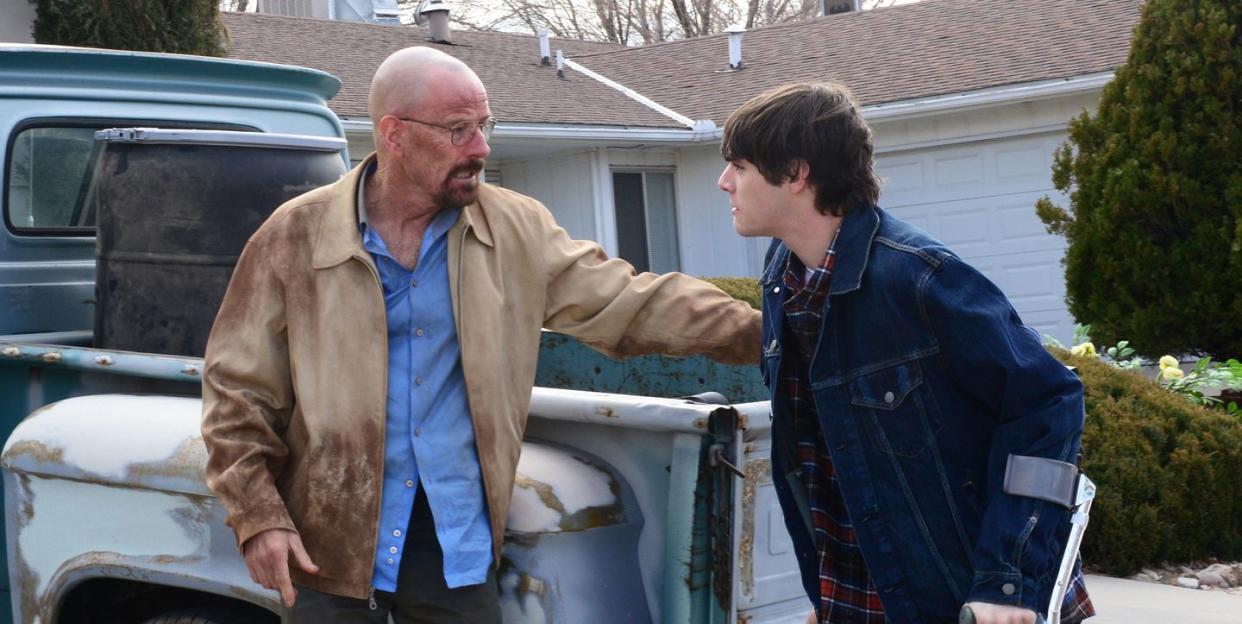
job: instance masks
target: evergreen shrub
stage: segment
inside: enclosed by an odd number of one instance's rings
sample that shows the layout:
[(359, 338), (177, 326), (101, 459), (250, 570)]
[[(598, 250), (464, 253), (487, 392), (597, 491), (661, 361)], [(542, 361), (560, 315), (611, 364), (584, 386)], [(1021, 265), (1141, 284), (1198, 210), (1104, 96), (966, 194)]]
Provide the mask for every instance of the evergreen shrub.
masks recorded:
[(1056, 154), (1052, 178), (1057, 189), (1070, 195), (1070, 211), (1043, 197), (1035, 209), (1050, 233), (1064, 235), (1068, 243), (1065, 261), (1068, 308), (1079, 322), (1091, 324), (1096, 338), (1108, 345), (1127, 338), (1149, 359), (1165, 354), (1208, 354), (1222, 360), (1242, 353), (1242, 185), (1242, 3), (1237, 0), (1147, 0), (1127, 59), (1103, 91), (1095, 114), (1084, 113), (1069, 124), (1069, 140)]
[(1242, 497), (1235, 495), (1242, 478), (1242, 421), (1223, 412), (1195, 405), (1138, 373), (1111, 366), (1094, 357), (1075, 356), (1062, 349), (1050, 349), (1062, 362), (1076, 367), (1084, 384), (1087, 416), (1083, 436), (1083, 470), (1099, 487), (1082, 548), (1083, 562), (1090, 568), (1111, 574), (1129, 575), (1146, 565), (1216, 558), (1234, 560), (1242, 558)]
[(761, 294), (758, 282), (755, 278), (722, 277), (702, 278), (703, 280), (713, 284), (736, 299), (746, 302), (756, 309), (761, 309)]
[(37, 43), (128, 50), (219, 56), (224, 55), (224, 31), (219, 19), (219, 0), (30, 0), (36, 7), (36, 19), (32, 30)]

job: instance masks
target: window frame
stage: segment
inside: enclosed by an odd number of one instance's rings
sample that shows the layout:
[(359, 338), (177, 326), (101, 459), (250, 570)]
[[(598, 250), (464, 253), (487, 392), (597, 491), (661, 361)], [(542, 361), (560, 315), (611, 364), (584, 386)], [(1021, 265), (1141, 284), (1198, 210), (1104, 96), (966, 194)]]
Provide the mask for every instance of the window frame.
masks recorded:
[[(173, 129), (200, 129), (262, 132), (259, 128), (250, 125), (222, 122), (183, 120), (168, 120), (133, 118), (68, 116), (64, 117), (33, 117), (24, 119), (13, 126), (6, 140), (3, 167), (4, 188), (0, 192), (0, 207), (5, 229), (11, 236), (28, 238), (45, 237), (64, 237), (87, 238), (96, 236), (96, 226), (23, 227), (13, 223), (10, 209), (11, 183), (10, 173), (13, 165), (14, 149), (17, 139), (26, 131), (47, 128), (65, 129), (76, 128), (92, 128), (99, 130), (110, 128), (143, 127), (155, 127)], [(79, 187), (79, 200), (83, 189)], [(84, 176), (82, 181), (89, 179)]]
[[(682, 271), (681, 250), (681, 221), (679, 212), (677, 168), (673, 166), (663, 166), (621, 165), (609, 167), (610, 183), (615, 188), (615, 174), (621, 173), (636, 174), (641, 174), (642, 190), (642, 200), (644, 224), (644, 234), (647, 253), (646, 263), (650, 269), (652, 263), (651, 250), (651, 234), (650, 203), (648, 199), (648, 191), (647, 174), (656, 173), (670, 175), (673, 196), (672, 215), (675, 230), (675, 238), (677, 253), (677, 268), (673, 271), (678, 272)], [(617, 237), (616, 241), (618, 256), (623, 258), (620, 254), (620, 226), (616, 225)], [(612, 203), (613, 219), (617, 219), (615, 194)]]

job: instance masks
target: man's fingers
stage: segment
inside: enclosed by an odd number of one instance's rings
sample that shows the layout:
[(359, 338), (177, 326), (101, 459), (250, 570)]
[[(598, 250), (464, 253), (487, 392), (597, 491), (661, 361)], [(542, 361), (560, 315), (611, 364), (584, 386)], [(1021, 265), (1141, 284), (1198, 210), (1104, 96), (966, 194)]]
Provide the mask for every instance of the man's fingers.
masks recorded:
[(319, 570), (318, 566), (314, 564), (305, 550), (299, 536), (295, 534), (290, 537), (289, 543), (294, 560), (299, 567), (304, 571), (311, 574), (316, 574)]
[(288, 565), (286, 559), (277, 564), (274, 569), (275, 575), (274, 577), (275, 585), (274, 589), (278, 589), (286, 607), (293, 607), (296, 596), (296, 592), (293, 587), (290, 578)]
[(806, 620), (806, 624), (818, 624), (817, 614), (815, 609), (811, 609), (807, 616)]

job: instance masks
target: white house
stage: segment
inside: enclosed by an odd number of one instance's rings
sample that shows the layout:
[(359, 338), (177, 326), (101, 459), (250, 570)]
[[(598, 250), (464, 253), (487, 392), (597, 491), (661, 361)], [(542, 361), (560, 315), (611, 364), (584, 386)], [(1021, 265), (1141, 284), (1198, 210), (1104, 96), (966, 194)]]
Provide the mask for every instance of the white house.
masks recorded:
[[(345, 23), (250, 14), (225, 14), (234, 57), (311, 66), (339, 75), (345, 84), (331, 105), (345, 121), (355, 159), (371, 150), (365, 95), (374, 69), (392, 51), (410, 45), (434, 45), (473, 66), (488, 87), (498, 125), (488, 172), (489, 179), (542, 200), (573, 236), (598, 240), (609, 252), (653, 271), (679, 270), (701, 276), (758, 275), (767, 241), (743, 240), (732, 232), (726, 196), (714, 187), (723, 164), (718, 149), (721, 125), (730, 111), (764, 89), (792, 80), (835, 80), (853, 89), (875, 131), (878, 169), (886, 179), (880, 205), (931, 232), (988, 275), (1006, 292), (1028, 325), (1066, 341), (1074, 325), (1064, 303), (1063, 240), (1047, 234), (1033, 211), (1037, 198), (1054, 192), (1050, 177), (1053, 151), (1065, 140), (1067, 121), (1095, 104), (1113, 69), (1125, 60), (1142, 0), (929, 0), (919, 3), (758, 28), (741, 35), (740, 58), (730, 58), (730, 34), (632, 48), (567, 40), (551, 40), (545, 62), (537, 36), (456, 31), (432, 41), (424, 28)], [(557, 49), (567, 61), (558, 71)]]
[(27, 0), (0, 0), (0, 42), (15, 43), (33, 43), (33, 37), (31, 31), (35, 17), (35, 7)]

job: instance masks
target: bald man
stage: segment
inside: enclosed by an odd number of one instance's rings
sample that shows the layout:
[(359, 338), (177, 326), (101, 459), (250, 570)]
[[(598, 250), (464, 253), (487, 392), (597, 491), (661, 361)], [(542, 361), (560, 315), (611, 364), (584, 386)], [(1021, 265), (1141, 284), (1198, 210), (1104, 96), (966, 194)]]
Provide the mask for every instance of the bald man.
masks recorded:
[(371, 87), (370, 108), (376, 151), (339, 181), (282, 205), (246, 244), (209, 339), (204, 376), (203, 436), (209, 452), (207, 482), (223, 505), (254, 582), (281, 593), (288, 622), (438, 622), (500, 622), (495, 577), (536, 366), (541, 327), (565, 333), (614, 358), (646, 353), (703, 354), (725, 363), (758, 363), (761, 314), (710, 285), (681, 274), (638, 274), (623, 260), (609, 259), (596, 243), (572, 240), (538, 201), (480, 182), (493, 122), (485, 86), (466, 65), (432, 48), (409, 48), (393, 54), (378, 68)]

